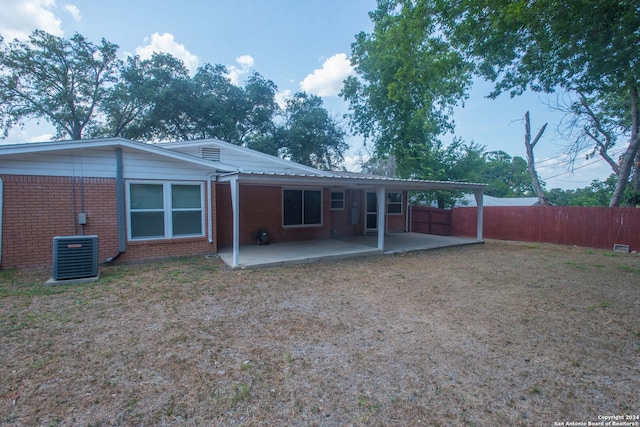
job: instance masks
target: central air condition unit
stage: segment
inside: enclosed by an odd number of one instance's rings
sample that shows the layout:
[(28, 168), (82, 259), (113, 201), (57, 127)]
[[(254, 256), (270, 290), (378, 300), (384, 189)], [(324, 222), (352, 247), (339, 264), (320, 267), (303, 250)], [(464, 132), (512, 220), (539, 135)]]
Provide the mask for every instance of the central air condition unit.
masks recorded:
[(53, 238), (53, 280), (81, 279), (98, 276), (98, 235), (84, 235), (82, 236), (58, 236)]

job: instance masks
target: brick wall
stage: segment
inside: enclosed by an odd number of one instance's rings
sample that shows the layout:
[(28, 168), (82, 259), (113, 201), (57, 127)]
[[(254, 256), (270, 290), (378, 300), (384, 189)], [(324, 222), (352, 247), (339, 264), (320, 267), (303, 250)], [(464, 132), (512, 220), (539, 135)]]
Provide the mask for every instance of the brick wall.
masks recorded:
[[(4, 193), (3, 202), (2, 233), (2, 268), (21, 267), (52, 266), (52, 237), (59, 236), (81, 234), (89, 235), (94, 234), (99, 236), (99, 260), (104, 260), (118, 253), (116, 198), (115, 178), (76, 178), (64, 177), (2, 175)], [(128, 243), (127, 252), (119, 260), (132, 261), (170, 256), (200, 254), (215, 252), (216, 247), (208, 243), (206, 237)], [(77, 215), (80, 211), (87, 213), (87, 224), (81, 228), (77, 223)]]
[[(86, 235), (95, 234), (99, 235), (99, 257), (106, 258), (117, 251), (117, 224), (115, 202), (115, 179), (95, 178), (76, 178), (75, 185), (72, 177), (29, 176), (2, 175), (4, 185), (2, 239), (2, 267), (48, 266), (52, 264), (52, 239), (56, 236), (73, 235), (82, 233)], [(77, 214), (84, 211), (87, 215), (87, 224), (81, 229), (77, 222)], [(84, 210), (81, 208), (84, 200)]]
[[(268, 230), (270, 241), (275, 242), (307, 240), (330, 238), (330, 193), (328, 189), (323, 189), (323, 225), (319, 227), (303, 227), (283, 228), (282, 223), (282, 188), (278, 186), (249, 186), (241, 185), (239, 193), (240, 205), (240, 245), (255, 244), (252, 232), (260, 228)], [(226, 184), (216, 184), (217, 190), (218, 221), (217, 223), (218, 247), (227, 247), (232, 246), (232, 212), (230, 186)]]
[[(345, 192), (345, 206), (343, 210), (330, 210), (331, 220), (331, 229), (334, 234), (338, 236), (343, 236), (362, 235), (364, 232), (364, 216), (362, 212), (364, 204), (364, 190), (351, 190), (347, 189)], [(355, 206), (358, 210), (357, 219), (357, 224), (350, 224), (350, 216), (351, 208)]]

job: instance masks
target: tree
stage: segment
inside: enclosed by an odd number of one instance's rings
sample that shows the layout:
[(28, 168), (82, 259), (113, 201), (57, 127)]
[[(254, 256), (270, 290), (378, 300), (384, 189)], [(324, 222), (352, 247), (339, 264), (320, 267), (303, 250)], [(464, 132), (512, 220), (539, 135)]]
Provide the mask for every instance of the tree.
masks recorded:
[(350, 104), (350, 122), (352, 130), (373, 141), (375, 154), (379, 158), (393, 157), (396, 161), (397, 173), (402, 178), (416, 177), (435, 179), (441, 167), (435, 154), (441, 146), (439, 136), (453, 129), (452, 115), (454, 107), (462, 101), (471, 82), (470, 68), (459, 53), (450, 48), (449, 44), (438, 35), (436, 23), (432, 16), (431, 3), (425, 2), (379, 0), (377, 11), (369, 12), (374, 24), (373, 34), (359, 33), (352, 45), (352, 62), (358, 75), (347, 78), (341, 96)]
[(534, 192), (531, 177), (528, 171), (527, 163), (523, 158), (516, 156), (513, 158), (504, 151), (495, 151), (484, 154), (484, 158), (486, 162), (481, 173), (481, 177), (477, 180), (487, 184), (484, 194), (495, 197), (517, 197), (529, 195)]
[(606, 100), (601, 100), (588, 97), (582, 93), (578, 93), (578, 99), (563, 105), (558, 104), (552, 108), (565, 113), (559, 130), (565, 138), (573, 141), (567, 146), (566, 151), (573, 163), (585, 149), (590, 150), (585, 158), (590, 159), (597, 155), (606, 161), (616, 175), (620, 173), (619, 163), (611, 155), (610, 150), (616, 145), (617, 135), (627, 132), (621, 129), (622, 125), (608, 107)]
[(525, 114), (525, 144), (527, 159), (527, 167), (532, 180), (534, 190), (538, 198), (538, 203), (541, 205), (549, 205), (549, 202), (543, 192), (538, 175), (535, 168), (535, 162), (533, 150), (535, 146), (540, 139), (546, 128), (547, 122), (540, 128), (532, 142), (531, 140), (530, 117), (528, 110)]
[(275, 101), (276, 85), (257, 73), (252, 74), (243, 87), (234, 85), (229, 78), (227, 69), (223, 66), (207, 64), (199, 68), (191, 79), (181, 61), (166, 54), (153, 56), (151, 63), (143, 63), (149, 68), (129, 87), (129, 92), (142, 94), (140, 99), (145, 100), (149, 103), (146, 113), (138, 125), (125, 134), (133, 137), (160, 140), (182, 140), (215, 138), (239, 145), (248, 145), (252, 138), (259, 142), (263, 136), (272, 132), (274, 115), (279, 110)]
[(28, 119), (44, 119), (52, 124), (57, 130), (56, 138), (81, 139), (84, 129), (95, 121), (98, 107), (107, 94), (109, 86), (116, 81), (118, 61), (116, 57), (117, 46), (104, 40), (97, 46), (77, 33), (68, 40), (36, 29), (30, 36), (28, 42), (15, 40), (6, 44), (0, 36), (0, 120), (5, 138), (12, 126), (21, 125)]
[(617, 176), (613, 173), (605, 181), (593, 180), (590, 186), (584, 188), (572, 190), (564, 190), (557, 188), (551, 190), (547, 193), (547, 197), (552, 204), (558, 206), (607, 206), (615, 189), (617, 180)]
[(137, 139), (154, 136), (154, 111), (166, 96), (166, 92), (173, 92), (177, 82), (188, 80), (188, 72), (182, 61), (167, 53), (154, 53), (150, 59), (141, 60), (139, 56), (128, 57), (119, 67), (119, 79), (102, 101), (100, 108), (104, 117), (104, 121), (93, 125), (89, 132), (91, 137), (115, 137), (122, 136), (128, 138)]
[(476, 0), (435, 0), (441, 32), (474, 65), (477, 73), (495, 82), (494, 98), (504, 91), (509, 91), (513, 97), (529, 89), (536, 91), (553, 92), (559, 88), (572, 93), (580, 93), (592, 99), (605, 100), (625, 95), (627, 102), (619, 118), (629, 122), (629, 143), (620, 163), (619, 176), (610, 206), (619, 206), (640, 146), (640, 113), (638, 95), (640, 83), (640, 47), (638, 29), (640, 25), (640, 9), (635, 1), (594, 0), (552, 0), (532, 2), (523, 0), (480, 1)]
[(315, 168), (330, 170), (336, 168), (338, 164), (342, 162), (344, 153), (349, 146), (345, 141), (346, 134), (323, 106), (322, 99), (315, 95), (309, 95), (303, 92), (298, 92), (291, 98), (286, 100), (285, 119), (283, 124), (276, 129), (274, 136), (275, 143), (283, 157)]

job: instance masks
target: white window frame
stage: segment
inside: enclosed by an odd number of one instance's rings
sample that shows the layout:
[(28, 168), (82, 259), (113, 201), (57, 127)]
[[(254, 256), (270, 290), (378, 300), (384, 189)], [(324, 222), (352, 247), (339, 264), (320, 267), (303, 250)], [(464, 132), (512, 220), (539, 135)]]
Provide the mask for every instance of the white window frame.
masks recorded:
[[(344, 210), (345, 208), (345, 191), (343, 190), (331, 190), (330, 203), (330, 210)], [(342, 194), (342, 199), (338, 200), (333, 200), (333, 195), (334, 193), (338, 194)], [(341, 207), (337, 207), (335, 208), (333, 207), (333, 203), (334, 201), (339, 202), (341, 202)]]
[[(127, 224), (127, 232), (129, 241), (161, 240), (164, 239), (179, 239), (197, 237), (203, 237), (205, 234), (205, 214), (204, 183), (197, 181), (165, 181), (143, 180), (133, 180), (127, 181), (126, 190)], [(132, 184), (162, 185), (163, 189), (163, 208), (154, 210), (155, 211), (162, 211), (164, 214), (164, 236), (146, 237), (132, 237), (131, 213), (136, 211), (131, 209), (131, 191), (130, 189)], [(172, 213), (182, 211), (197, 211), (200, 210), (200, 224), (201, 232), (197, 233), (174, 236), (173, 231), (173, 226)], [(172, 204), (172, 189), (174, 185), (177, 186), (184, 185), (200, 187), (200, 208), (179, 208), (173, 209)]]
[[(324, 218), (324, 193), (323, 189), (313, 188), (282, 188), (282, 219), (281, 223), (283, 228), (301, 228), (322, 227)], [(285, 191), (302, 191), (302, 202), (303, 204), (301, 208), (303, 216), (302, 218), (303, 224), (297, 224), (285, 225)], [(309, 191), (320, 192), (320, 224), (308, 224), (304, 223), (304, 191)]]
[[(387, 198), (386, 202), (387, 204), (386, 205), (387, 215), (402, 215), (403, 213), (403, 192), (401, 191), (390, 191), (392, 192), (387, 192), (386, 198)], [(400, 201), (398, 202), (390, 202), (388, 197), (392, 194), (399, 194), (400, 196)], [(389, 210), (389, 205), (399, 205), (400, 207), (400, 212), (395, 212), (391, 213)]]

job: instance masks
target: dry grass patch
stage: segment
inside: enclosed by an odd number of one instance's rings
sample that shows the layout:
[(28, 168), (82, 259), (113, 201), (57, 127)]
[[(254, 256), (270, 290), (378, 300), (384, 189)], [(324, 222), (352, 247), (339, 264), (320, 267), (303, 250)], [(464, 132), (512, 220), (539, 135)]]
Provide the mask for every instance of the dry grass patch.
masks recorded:
[(216, 259), (188, 258), (152, 264), (103, 267), (101, 281), (92, 284), (44, 287), (49, 272), (1, 271), (0, 280), (0, 425), (320, 425), (552, 425), (554, 421), (596, 421), (598, 415), (640, 414), (640, 257), (603, 251), (558, 246), (490, 241), (486, 245), (259, 270), (231, 271)]

